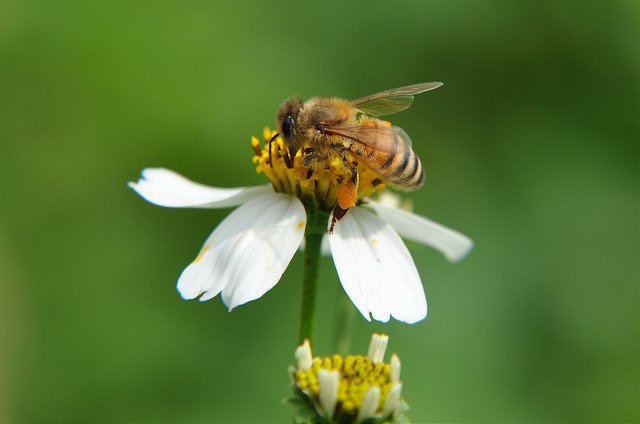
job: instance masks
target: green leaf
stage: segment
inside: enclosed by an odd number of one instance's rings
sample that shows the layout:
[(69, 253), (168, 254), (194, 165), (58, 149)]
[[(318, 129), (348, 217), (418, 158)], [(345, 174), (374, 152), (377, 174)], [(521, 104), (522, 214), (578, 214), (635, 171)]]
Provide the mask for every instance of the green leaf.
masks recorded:
[(294, 385), (292, 385), (291, 389), (293, 396), (284, 401), (293, 409), (293, 420), (294, 424), (328, 424), (326, 420), (319, 415), (311, 399)]

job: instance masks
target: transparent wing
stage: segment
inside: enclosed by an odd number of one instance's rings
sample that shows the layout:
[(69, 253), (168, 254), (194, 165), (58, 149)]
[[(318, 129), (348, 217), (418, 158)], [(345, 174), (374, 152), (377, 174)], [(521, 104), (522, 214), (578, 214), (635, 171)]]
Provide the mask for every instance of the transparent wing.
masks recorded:
[(392, 126), (385, 121), (374, 120), (367, 121), (362, 125), (350, 127), (325, 127), (325, 131), (330, 134), (340, 136), (360, 143), (376, 151), (380, 151), (392, 153), (403, 153), (411, 151), (412, 142), (408, 134), (401, 128), (396, 126)]
[(402, 87), (394, 88), (350, 101), (353, 106), (365, 114), (377, 117), (378, 116), (388, 115), (396, 113), (406, 109), (411, 106), (415, 95), (438, 88), (444, 84), (440, 82), (428, 82)]

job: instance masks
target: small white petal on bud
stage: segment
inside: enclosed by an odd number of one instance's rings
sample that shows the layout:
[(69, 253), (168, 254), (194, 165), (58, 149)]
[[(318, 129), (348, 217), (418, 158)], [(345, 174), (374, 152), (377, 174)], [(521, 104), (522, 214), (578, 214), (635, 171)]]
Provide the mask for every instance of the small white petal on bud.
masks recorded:
[(395, 384), (389, 392), (383, 409), (383, 416), (387, 416), (393, 413), (399, 409), (402, 386), (402, 384)]
[(321, 368), (318, 372), (319, 394), (319, 401), (326, 415), (325, 417), (330, 421), (332, 420), (337, 401), (340, 375), (338, 371), (336, 370), (329, 371)]
[(292, 384), (296, 384), (295, 374), (297, 370), (297, 369), (292, 366), (289, 366), (287, 371), (290, 379), (290, 381)]
[(356, 422), (359, 422), (364, 420), (375, 416), (377, 411), (380, 399), (381, 393), (380, 388), (376, 386), (371, 386), (367, 391), (362, 402), (358, 415)]
[(306, 338), (302, 345), (296, 348), (294, 355), (297, 361), (297, 370), (304, 370), (309, 369), (312, 365), (313, 357), (312, 359), (312, 354), (309, 341)]
[(400, 383), (400, 379), (401, 363), (399, 357), (395, 354), (394, 353), (391, 357), (390, 364), (390, 379), (393, 384), (398, 384)]
[(388, 336), (383, 334), (377, 334), (373, 333), (371, 339), (369, 347), (368, 354), (369, 359), (371, 359), (374, 364), (376, 364), (383, 361), (386, 349), (388, 342)]

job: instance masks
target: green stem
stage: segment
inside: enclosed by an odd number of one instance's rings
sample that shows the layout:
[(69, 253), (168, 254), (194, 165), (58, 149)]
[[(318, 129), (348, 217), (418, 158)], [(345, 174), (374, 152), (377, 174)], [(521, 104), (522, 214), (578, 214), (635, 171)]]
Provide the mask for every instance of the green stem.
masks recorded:
[(304, 267), (303, 271), (302, 296), (299, 339), (300, 344), (307, 338), (313, 346), (313, 335), (314, 327), (318, 272), (318, 267), (321, 251), (321, 246), (322, 238), (326, 230), (326, 217), (323, 222), (324, 214), (311, 211), (307, 208), (308, 218), (307, 228), (305, 236)]
[(337, 285), (335, 308), (334, 313), (333, 346), (333, 351), (339, 354), (345, 355), (349, 352), (350, 342), (350, 337), (349, 337), (352, 319), (353, 317), (354, 307), (351, 301), (340, 284)]

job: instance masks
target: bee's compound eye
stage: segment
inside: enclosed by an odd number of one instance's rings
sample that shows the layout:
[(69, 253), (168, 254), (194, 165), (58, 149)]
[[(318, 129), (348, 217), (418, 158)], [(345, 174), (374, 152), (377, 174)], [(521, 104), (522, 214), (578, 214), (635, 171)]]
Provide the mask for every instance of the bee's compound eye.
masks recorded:
[(293, 129), (294, 123), (293, 118), (289, 115), (287, 115), (284, 119), (282, 123), (282, 135), (283, 135), (285, 139), (289, 139), (291, 136)]

